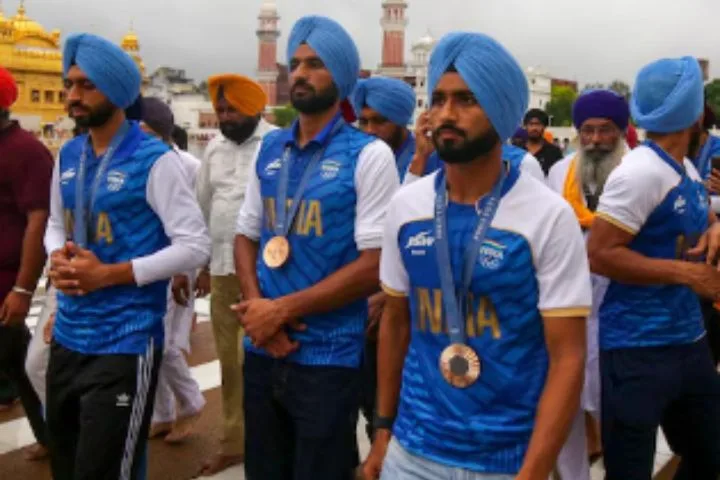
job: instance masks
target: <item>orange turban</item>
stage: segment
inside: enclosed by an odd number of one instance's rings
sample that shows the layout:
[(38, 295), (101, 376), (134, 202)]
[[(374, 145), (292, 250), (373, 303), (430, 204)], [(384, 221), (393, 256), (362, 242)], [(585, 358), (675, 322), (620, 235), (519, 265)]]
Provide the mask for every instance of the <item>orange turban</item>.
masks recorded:
[(18, 96), (18, 91), (16, 83), (11, 73), (7, 70), (1, 67), (0, 68), (0, 109), (7, 110), (14, 104)]
[(208, 80), (208, 88), (210, 96), (214, 106), (217, 107), (218, 93), (222, 86), (223, 92), (223, 96), (228, 103), (236, 110), (240, 113), (247, 116), (256, 116), (263, 112), (267, 103), (267, 97), (261, 86), (256, 82), (245, 76), (233, 74), (223, 74), (221, 75), (211, 76)]
[(545, 130), (544, 135), (544, 139), (549, 143), (553, 143), (554, 139), (553, 133), (548, 130)]

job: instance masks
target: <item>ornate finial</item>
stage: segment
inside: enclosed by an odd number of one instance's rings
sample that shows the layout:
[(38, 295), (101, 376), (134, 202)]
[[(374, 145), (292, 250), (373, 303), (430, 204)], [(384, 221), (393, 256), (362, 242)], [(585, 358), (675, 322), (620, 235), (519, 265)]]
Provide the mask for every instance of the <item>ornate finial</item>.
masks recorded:
[(25, 15), (26, 11), (25, 6), (25, 0), (20, 0), (20, 3), (18, 9), (18, 15), (23, 16), (21, 15)]

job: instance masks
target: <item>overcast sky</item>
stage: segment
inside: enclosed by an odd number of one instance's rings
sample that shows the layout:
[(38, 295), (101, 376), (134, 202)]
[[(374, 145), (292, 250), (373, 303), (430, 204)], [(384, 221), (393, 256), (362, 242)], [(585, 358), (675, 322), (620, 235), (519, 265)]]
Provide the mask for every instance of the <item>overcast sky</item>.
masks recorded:
[[(452, 30), (467, 30), (487, 33), (499, 40), (512, 52), (524, 67), (541, 65), (555, 77), (578, 80), (582, 84), (595, 81), (608, 82), (616, 78), (631, 83), (637, 70), (645, 63), (664, 56), (690, 55), (709, 58), (711, 76), (720, 76), (720, 2), (716, 0), (449, 0), (407, 0), (409, 23), (406, 40), (406, 60), (410, 57), (410, 45), (429, 29), (436, 38)], [(119, 41), (133, 22), (141, 44), (141, 53), (149, 71), (164, 65), (186, 69), (189, 75), (199, 81), (213, 73), (235, 72), (253, 75), (257, 61), (257, 43), (255, 33), (261, 0), (26, 0), (27, 13), (48, 30), (61, 29), (64, 37), (70, 32), (89, 31)], [(314, 13), (333, 17), (345, 26), (358, 44), (364, 68), (377, 68), (381, 53), (381, 0), (277, 0), (281, 30), (278, 57), (284, 64), (287, 35), (294, 21), (302, 15)], [(20, 0), (3, 0), (6, 17), (14, 14)]]

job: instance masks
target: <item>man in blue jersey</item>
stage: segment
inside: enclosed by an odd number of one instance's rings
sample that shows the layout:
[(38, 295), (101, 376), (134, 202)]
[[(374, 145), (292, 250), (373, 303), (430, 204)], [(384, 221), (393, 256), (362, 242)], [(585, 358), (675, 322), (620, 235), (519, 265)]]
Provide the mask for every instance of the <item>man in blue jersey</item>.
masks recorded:
[(631, 113), (637, 125), (647, 132), (647, 142), (627, 154), (610, 175), (603, 191), (589, 237), (588, 249), (592, 271), (611, 280), (599, 311), (600, 357), (602, 392), (602, 440), (608, 480), (648, 479), (652, 475), (657, 429), (662, 426), (669, 444), (682, 459), (676, 479), (716, 480), (720, 471), (720, 380), (712, 362), (703, 324), (698, 295), (720, 301), (720, 274), (715, 266), (720, 242), (720, 226), (709, 209), (708, 196), (697, 171), (687, 156), (688, 148), (701, 132), (699, 123), (703, 110), (703, 86), (700, 66), (693, 57), (678, 59), (663, 59), (644, 67), (637, 76), (631, 102)]
[[(716, 214), (720, 213), (720, 138), (711, 133), (711, 129), (716, 126), (717, 121), (716, 116), (712, 108), (706, 101), (703, 117), (703, 130), (697, 142), (691, 145), (687, 156), (692, 160), (700, 175), (703, 179), (710, 195), (711, 209)], [(715, 364), (720, 364), (720, 314), (713, 304), (712, 300), (701, 299), (701, 305), (709, 342)]]
[(385, 143), (348, 125), (341, 116), (340, 102), (351, 94), (359, 74), (359, 55), (353, 40), (339, 24), (325, 17), (311, 16), (300, 19), (292, 28), (287, 49), (291, 80), (291, 101), (300, 116), (291, 128), (269, 133), (263, 141), (248, 182), (244, 204), (238, 218), (235, 257), (244, 301), (236, 307), (246, 334), (244, 376), (246, 432), (245, 472), (249, 480), (335, 480), (349, 478), (357, 462), (355, 434), (359, 404), (359, 370), (368, 315), (367, 298), (378, 289), (378, 268), (385, 211), (399, 182), (392, 150)]
[(357, 115), (359, 128), (363, 131), (381, 139), (391, 147), (395, 155), (399, 177), (402, 182), (415, 152), (415, 142), (414, 135), (409, 131), (408, 125), (412, 119), (416, 104), (416, 96), (414, 91), (408, 83), (398, 79), (381, 77), (359, 80), (352, 96), (352, 105)]
[(398, 191), (389, 207), (384, 235), (380, 273), (383, 288), (389, 295), (380, 327), (377, 433), (364, 469), (365, 478), (445, 480), (449, 478), (484, 479), (548, 479), (579, 404), (583, 380), (585, 344), (585, 319), (591, 304), (590, 280), (582, 235), (571, 210), (563, 200), (537, 181), (519, 172), (519, 166), (503, 159), (502, 144), (512, 135), (524, 112), (530, 95), (522, 68), (500, 44), (483, 34), (451, 33), (437, 43), (429, 62), (430, 121), (434, 143), (445, 168)]
[[(415, 137), (408, 127), (416, 106), (416, 95), (411, 86), (403, 80), (382, 77), (359, 80), (352, 96), (352, 105), (358, 117), (358, 124), (360, 129), (383, 140), (393, 149), (399, 177), (402, 182), (415, 153)], [(361, 409), (367, 421), (366, 428), (369, 438), (372, 439), (372, 426), (376, 397), (377, 371), (377, 330), (385, 300), (385, 294), (380, 291), (369, 298), (369, 316), (362, 370)]]
[(81, 34), (69, 36), (63, 51), (63, 73), (70, 114), (90, 132), (67, 143), (60, 152), (53, 174), (50, 218), (45, 239), (46, 250), (51, 254), (50, 278), (59, 292), (47, 377), (47, 419), (50, 439), (52, 475), (57, 480), (137, 479), (145, 477), (145, 453), (155, 387), (163, 348), (163, 320), (167, 304), (168, 278), (188, 270), (198, 268), (208, 262), (210, 245), (203, 218), (176, 153), (169, 146), (143, 132), (137, 122), (127, 120), (124, 111), (139, 96), (141, 75), (133, 59), (117, 46), (95, 35)]

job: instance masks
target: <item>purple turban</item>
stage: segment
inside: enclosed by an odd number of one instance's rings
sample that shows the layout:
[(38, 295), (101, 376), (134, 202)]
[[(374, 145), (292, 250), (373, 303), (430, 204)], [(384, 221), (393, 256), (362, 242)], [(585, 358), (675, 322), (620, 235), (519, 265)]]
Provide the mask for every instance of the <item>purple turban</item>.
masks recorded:
[(629, 107), (625, 98), (615, 92), (608, 90), (592, 90), (580, 95), (577, 99), (573, 107), (573, 121), (575, 128), (579, 130), (584, 122), (591, 118), (606, 118), (612, 121), (621, 130), (626, 130), (629, 122)]
[(514, 139), (521, 139), (525, 141), (529, 139), (527, 130), (521, 127), (519, 127), (515, 132), (512, 137)]

